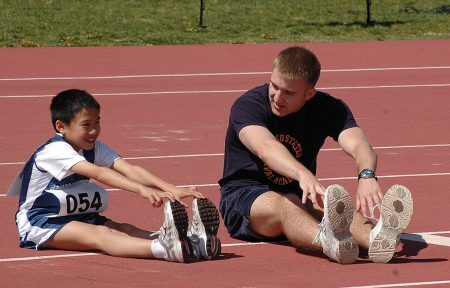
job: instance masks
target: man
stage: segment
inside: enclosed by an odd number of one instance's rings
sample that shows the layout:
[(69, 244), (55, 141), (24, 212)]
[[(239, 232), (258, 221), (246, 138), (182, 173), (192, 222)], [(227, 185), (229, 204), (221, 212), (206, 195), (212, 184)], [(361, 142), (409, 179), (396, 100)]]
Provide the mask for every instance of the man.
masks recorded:
[[(377, 158), (364, 133), (357, 125), (352, 113), (345, 103), (325, 93), (316, 90), (315, 85), (319, 79), (321, 66), (316, 56), (306, 48), (295, 46), (281, 51), (274, 60), (270, 83), (250, 90), (238, 99), (232, 106), (225, 144), (224, 174), (219, 183), (221, 187), (221, 197), (220, 210), (228, 231), (233, 238), (249, 241), (273, 241), (287, 239), (296, 247), (302, 249), (322, 250), (328, 257), (340, 263), (353, 263), (358, 256), (359, 246), (369, 250), (369, 257), (376, 262), (387, 262), (392, 258), (401, 232), (409, 223), (412, 213), (412, 198), (408, 188), (398, 185), (391, 187), (384, 197), (375, 175)], [(354, 158), (359, 174), (355, 208), (348, 193), (342, 186), (333, 185), (325, 189), (315, 176), (318, 153), (327, 136), (332, 137), (348, 155)], [(373, 213), (375, 207), (380, 207), (380, 218), (376, 227), (365, 216)], [(323, 197), (323, 210), (320, 206)]]

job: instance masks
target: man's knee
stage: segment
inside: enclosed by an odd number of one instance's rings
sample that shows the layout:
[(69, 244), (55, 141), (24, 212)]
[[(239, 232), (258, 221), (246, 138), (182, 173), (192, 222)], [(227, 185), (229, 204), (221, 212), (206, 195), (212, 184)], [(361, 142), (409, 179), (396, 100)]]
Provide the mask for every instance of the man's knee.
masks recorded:
[(291, 193), (283, 194), (276, 192), (270, 191), (259, 196), (252, 205), (251, 210), (250, 216), (252, 216), (252, 212), (255, 215), (264, 215), (268, 217), (279, 218), (285, 213), (291, 209), (296, 209), (298, 208), (305, 209), (305, 206), (301, 202), (301, 200), (298, 195)]
[(286, 213), (297, 205), (295, 198), (290, 196), (271, 191), (263, 194), (256, 199), (251, 208), (249, 218), (252, 231), (263, 236), (272, 237), (277, 237), (283, 235), (283, 222), (286, 218)]
[(250, 213), (250, 217), (278, 218), (280, 213), (280, 209), (283, 204), (283, 197), (277, 193), (272, 191), (270, 191), (263, 194), (256, 198), (251, 207)]

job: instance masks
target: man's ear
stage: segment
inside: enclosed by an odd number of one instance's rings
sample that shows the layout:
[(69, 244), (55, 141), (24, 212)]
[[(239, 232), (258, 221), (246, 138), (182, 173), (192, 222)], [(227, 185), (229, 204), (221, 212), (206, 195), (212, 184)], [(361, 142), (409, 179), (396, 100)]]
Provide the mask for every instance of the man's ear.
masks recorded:
[(55, 125), (56, 130), (60, 133), (64, 135), (66, 127), (66, 124), (63, 122), (59, 120), (56, 120)]
[(312, 98), (316, 95), (316, 91), (315, 87), (312, 87), (308, 89), (306, 93), (306, 100), (310, 100)]

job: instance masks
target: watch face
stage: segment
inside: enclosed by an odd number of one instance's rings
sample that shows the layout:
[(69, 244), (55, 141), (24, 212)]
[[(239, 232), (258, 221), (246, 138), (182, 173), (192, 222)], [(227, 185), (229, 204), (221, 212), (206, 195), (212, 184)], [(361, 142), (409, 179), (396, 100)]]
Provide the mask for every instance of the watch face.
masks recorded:
[(369, 169), (363, 169), (360, 173), (360, 178), (374, 178), (375, 176), (375, 172), (373, 170)]

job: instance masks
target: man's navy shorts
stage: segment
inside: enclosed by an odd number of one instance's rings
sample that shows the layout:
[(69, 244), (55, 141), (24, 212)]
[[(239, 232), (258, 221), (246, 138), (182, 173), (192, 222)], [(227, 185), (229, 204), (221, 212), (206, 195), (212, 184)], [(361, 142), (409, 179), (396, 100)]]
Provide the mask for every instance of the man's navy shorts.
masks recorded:
[(269, 241), (283, 241), (287, 239), (284, 236), (272, 238), (261, 236), (250, 230), (248, 217), (250, 214), (251, 207), (254, 201), (261, 195), (271, 190), (268, 185), (259, 185), (254, 185), (230, 187), (224, 186), (221, 189), (220, 211), (225, 225), (231, 237), (242, 240), (254, 242)]

